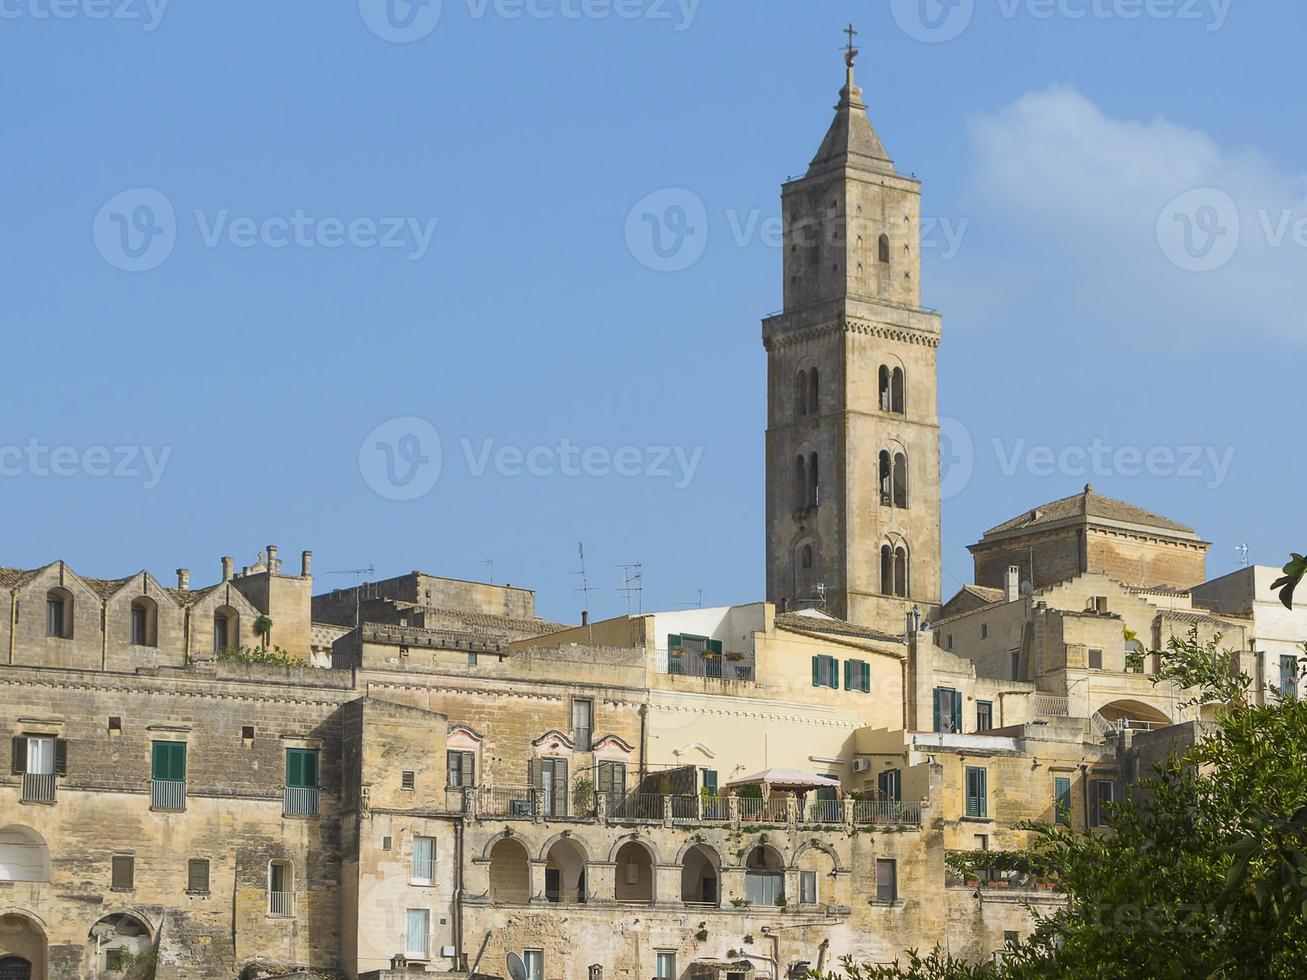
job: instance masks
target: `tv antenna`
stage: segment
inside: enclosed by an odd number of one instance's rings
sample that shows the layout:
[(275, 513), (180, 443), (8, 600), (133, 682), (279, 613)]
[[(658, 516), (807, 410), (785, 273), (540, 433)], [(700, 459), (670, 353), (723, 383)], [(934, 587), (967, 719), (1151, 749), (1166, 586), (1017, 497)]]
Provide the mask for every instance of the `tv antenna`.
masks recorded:
[(703, 608), (703, 599), (704, 589), (700, 588), (697, 588), (688, 590), (697, 594), (697, 601), (679, 603), (678, 605), (684, 608)]
[(1248, 543), (1243, 543), (1235, 546), (1236, 552), (1240, 554), (1240, 561), (1241, 567), (1248, 567), (1249, 563), (1249, 559), (1250, 549)]
[(355, 596), (355, 620), (354, 625), (356, 629), (360, 626), (361, 594), (361, 587), (365, 576), (370, 577), (375, 575), (375, 568), (370, 564), (367, 568), (360, 568), (329, 571), (326, 575), (350, 575), (355, 576), (356, 580), (354, 588)]
[(494, 565), (495, 563), (493, 559), (487, 558), (479, 563), (488, 567), (488, 584), (494, 584)]
[(642, 596), (643, 590), (642, 563), (628, 563), (616, 565), (622, 577), (618, 591), (625, 594), (627, 605), (627, 614), (631, 615), (631, 602), (633, 593), (635, 597), (637, 613), (642, 615)]
[(590, 598), (592, 591), (588, 585), (583, 542), (578, 542), (579, 571), (573, 574), (579, 575), (581, 582), (580, 587), (574, 590), (583, 593), (585, 602), (583, 614), (588, 630), (589, 642), (593, 646), (593, 626), (590, 622)]

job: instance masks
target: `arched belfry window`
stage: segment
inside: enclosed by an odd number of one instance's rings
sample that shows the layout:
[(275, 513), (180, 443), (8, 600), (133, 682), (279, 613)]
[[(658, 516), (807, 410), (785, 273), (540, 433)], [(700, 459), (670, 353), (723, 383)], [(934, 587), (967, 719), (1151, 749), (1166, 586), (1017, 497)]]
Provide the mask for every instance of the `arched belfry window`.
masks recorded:
[(814, 415), (819, 414), (819, 384), (818, 371), (815, 367), (809, 370), (807, 408), (809, 413)]
[(908, 476), (907, 463), (905, 453), (895, 453), (893, 471), (893, 490), (894, 506), (907, 509), (908, 505)]
[(806, 371), (800, 369), (795, 380), (795, 418), (803, 418), (807, 413), (808, 380)]
[(894, 584), (895, 588), (894, 595), (900, 597), (906, 597), (909, 593), (909, 559), (907, 550), (904, 546), (900, 545), (895, 548), (894, 557)]
[(795, 461), (794, 496), (797, 508), (807, 507), (808, 497), (807, 467), (804, 456), (798, 455)]
[(808, 482), (809, 486), (808, 497), (808, 506), (815, 508), (819, 506), (820, 500), (819, 469), (817, 452), (810, 453), (808, 468)]
[(910, 572), (908, 551), (903, 544), (893, 545), (886, 543), (881, 547), (881, 591), (883, 595), (907, 598), (910, 587), (909, 576)]
[(878, 252), (879, 262), (888, 264), (890, 261), (890, 243), (888, 235), (882, 234), (879, 238)]
[(905, 379), (904, 370), (900, 367), (894, 367), (891, 377), (891, 404), (890, 411), (896, 414), (905, 414)]
[(892, 462), (890, 454), (886, 449), (879, 452), (879, 482), (880, 502), (882, 506), (893, 506), (893, 477)]
[(813, 549), (811, 544), (804, 544), (800, 550), (800, 564), (801, 568), (806, 570), (813, 568), (814, 560)]

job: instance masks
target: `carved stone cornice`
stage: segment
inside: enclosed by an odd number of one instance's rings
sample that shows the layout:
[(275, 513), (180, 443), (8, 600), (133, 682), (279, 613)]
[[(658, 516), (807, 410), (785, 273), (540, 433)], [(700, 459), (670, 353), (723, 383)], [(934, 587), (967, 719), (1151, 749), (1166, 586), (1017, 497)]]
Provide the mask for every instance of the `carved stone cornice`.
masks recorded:
[(826, 336), (841, 333), (856, 334), (933, 348), (938, 348), (941, 336), (916, 329), (852, 318), (847, 318), (817, 326), (790, 331), (762, 339), (767, 352), (816, 340)]

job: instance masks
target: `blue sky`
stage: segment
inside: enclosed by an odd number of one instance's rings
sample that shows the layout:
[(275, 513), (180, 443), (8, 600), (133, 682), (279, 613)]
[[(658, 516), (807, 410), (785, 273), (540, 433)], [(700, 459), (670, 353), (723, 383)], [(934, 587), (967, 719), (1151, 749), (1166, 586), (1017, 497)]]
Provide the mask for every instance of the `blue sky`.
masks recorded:
[[(249, 564), (265, 543), (315, 551), (320, 588), (353, 582), (328, 571), (365, 566), (482, 578), (534, 586), (544, 616), (577, 619), (577, 541), (585, 541), (596, 616), (625, 611), (616, 564), (643, 562), (646, 609), (750, 600), (762, 595), (764, 368), (759, 319), (780, 306), (780, 254), (767, 233), (785, 177), (802, 173), (825, 131), (842, 77), (840, 28), (851, 19), (861, 32), (859, 74), (874, 122), (900, 169), (920, 175), (936, 240), (925, 249), (924, 300), (944, 313), (939, 405), (950, 439), (944, 518), (945, 596), (971, 577), (965, 546), (988, 526), (1085, 484), (1194, 525), (1212, 542), (1210, 574), (1236, 567), (1240, 542), (1263, 564), (1307, 543), (1301, 507), (1302, 266), (1307, 250), (1302, 159), (1307, 131), (1299, 65), (1307, 8), (1287, 0), (1018, 0), (847, 2), (684, 0), (446, 0), (437, 7), (385, 9), (382, 0), (192, 3), (122, 0), (6, 0), (0, 7), (2, 336), (0, 564), (34, 567), (61, 556), (86, 575), (191, 567), (195, 583), (213, 581), (223, 553)], [(627, 215), (646, 197), (702, 203), (685, 267), (665, 272)]]

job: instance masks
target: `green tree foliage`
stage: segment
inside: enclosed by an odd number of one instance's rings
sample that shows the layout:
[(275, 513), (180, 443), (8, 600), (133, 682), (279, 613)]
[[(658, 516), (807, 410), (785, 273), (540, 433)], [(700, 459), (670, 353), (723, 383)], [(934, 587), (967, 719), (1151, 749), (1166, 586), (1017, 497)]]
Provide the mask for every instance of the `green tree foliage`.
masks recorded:
[(1161, 654), (1164, 676), (1198, 685), (1203, 692), (1195, 702), (1215, 705), (1215, 720), (1192, 748), (1171, 758), (1112, 809), (1108, 835), (1033, 824), (1032, 848), (1055, 874), (1068, 897), (1067, 906), (1037, 917), (1033, 935), (1006, 948), (999, 963), (966, 965), (937, 951), (925, 958), (914, 953), (893, 967), (845, 964), (841, 971), (820, 980), (939, 980), (1055, 978), (1059, 980), (1283, 978), (1307, 976), (1307, 702), (1291, 697), (1261, 705), (1249, 704), (1247, 679), (1231, 671), (1232, 654), (1192, 635)]

